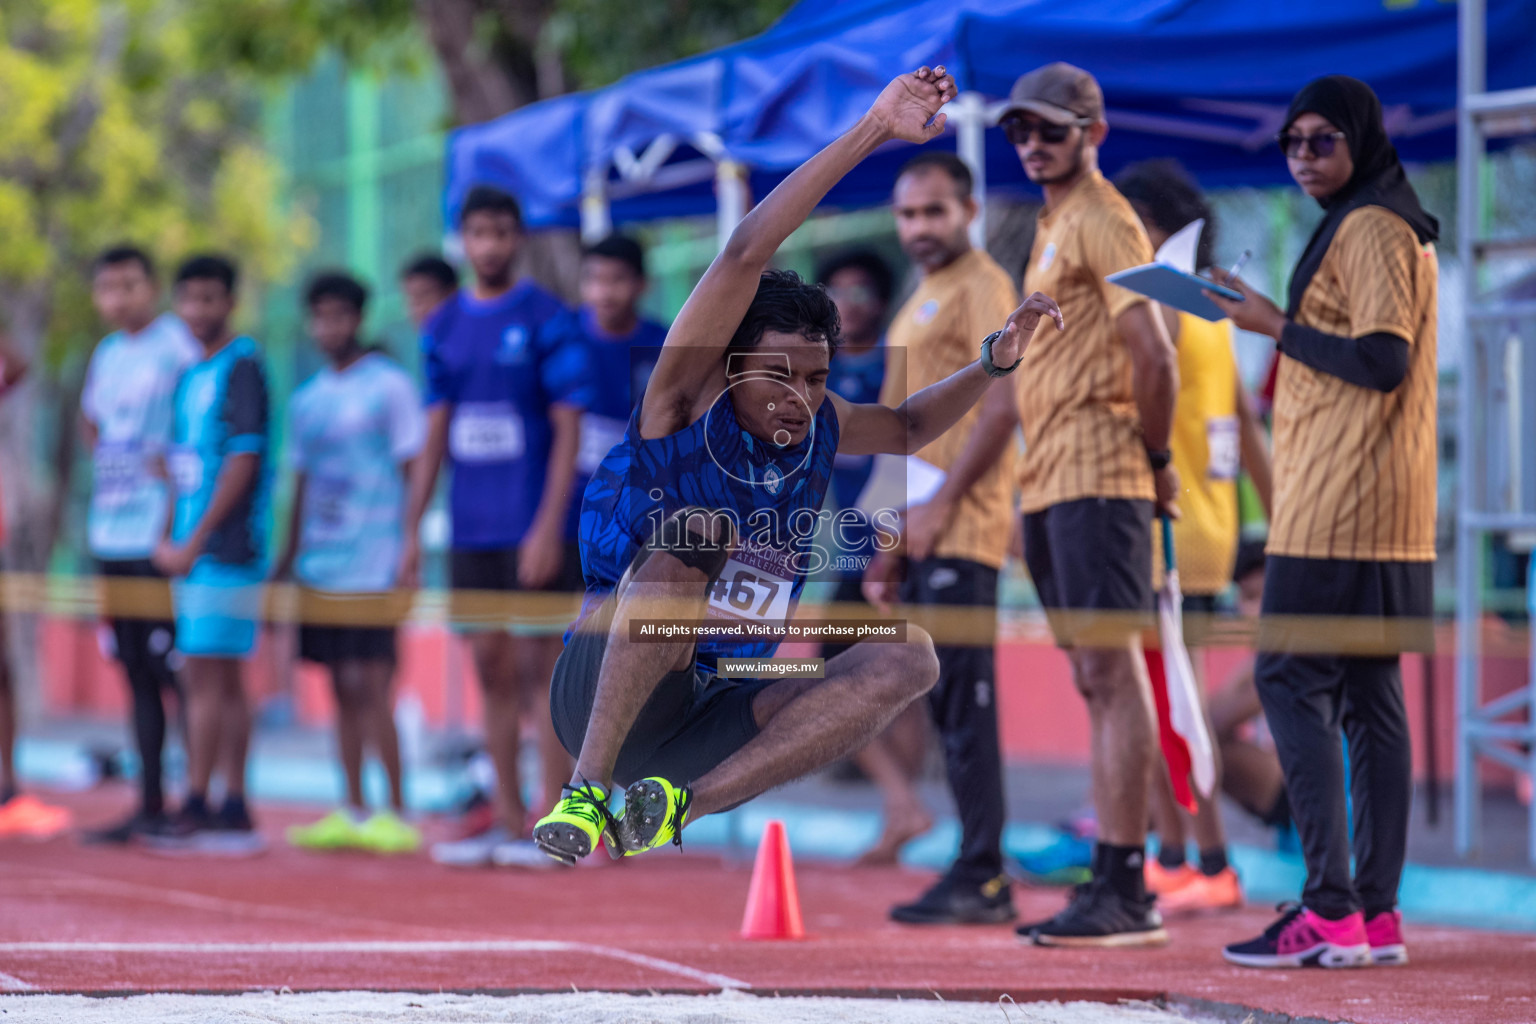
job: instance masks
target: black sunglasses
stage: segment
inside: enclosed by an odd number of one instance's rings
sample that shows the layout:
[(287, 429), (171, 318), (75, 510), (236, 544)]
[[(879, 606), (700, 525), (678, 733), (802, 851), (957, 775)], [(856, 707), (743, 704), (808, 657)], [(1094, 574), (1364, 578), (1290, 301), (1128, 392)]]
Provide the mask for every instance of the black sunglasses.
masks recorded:
[(1304, 135), (1288, 132), (1280, 132), (1277, 137), (1277, 142), (1287, 158), (1295, 159), (1300, 157), (1303, 145), (1307, 146), (1314, 155), (1320, 158), (1330, 157), (1334, 152), (1339, 141), (1346, 137), (1346, 133), (1337, 130), (1332, 132)]
[(1031, 136), (1037, 134), (1041, 142), (1047, 144), (1058, 144), (1067, 140), (1073, 126), (1083, 127), (1091, 123), (1089, 119), (1080, 118), (1070, 124), (1062, 125), (1044, 121), (1028, 120), (1017, 116), (1005, 118), (1000, 124), (1009, 143), (1013, 145), (1026, 145)]

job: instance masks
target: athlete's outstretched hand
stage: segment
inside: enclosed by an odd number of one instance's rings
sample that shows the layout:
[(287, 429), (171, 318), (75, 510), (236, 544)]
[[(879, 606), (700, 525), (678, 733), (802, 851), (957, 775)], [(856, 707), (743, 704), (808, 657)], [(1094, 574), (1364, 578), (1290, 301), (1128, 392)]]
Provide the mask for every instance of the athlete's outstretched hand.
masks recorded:
[(937, 113), (944, 104), (955, 98), (957, 91), (954, 81), (942, 65), (934, 68), (922, 67), (913, 73), (901, 75), (888, 84), (872, 105), (867, 116), (879, 124), (889, 137), (917, 144), (924, 143), (942, 134), (947, 115)]
[(994, 365), (1005, 368), (1014, 364), (1022, 357), (1036, 328), (1042, 317), (1048, 317), (1054, 321), (1058, 331), (1064, 330), (1064, 322), (1061, 311), (1054, 300), (1040, 292), (1034, 292), (1010, 315), (1001, 335), (993, 342), (992, 357)]

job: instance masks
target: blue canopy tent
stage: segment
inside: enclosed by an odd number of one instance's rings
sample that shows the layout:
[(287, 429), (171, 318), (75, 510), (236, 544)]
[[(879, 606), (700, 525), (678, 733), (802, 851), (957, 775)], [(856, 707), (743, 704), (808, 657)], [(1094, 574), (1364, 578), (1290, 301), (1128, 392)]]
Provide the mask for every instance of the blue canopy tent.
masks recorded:
[[(993, 194), (1030, 191), (1015, 156), (998, 130), (986, 130), (1017, 74), (1051, 60), (1066, 60), (1092, 70), (1104, 87), (1111, 133), (1101, 155), (1107, 173), (1128, 161), (1154, 156), (1177, 157), (1208, 187), (1281, 182), (1286, 170), (1271, 141), (1294, 90), (1316, 75), (1344, 71), (1370, 82), (1381, 95), (1398, 148), (1408, 161), (1450, 160), (1455, 154), (1457, 7), (1437, 0), (1294, 0), (1239, 4), (1226, 0), (804, 0), (758, 37), (691, 59), (633, 74), (605, 89), (534, 104), (495, 121), (458, 130), (450, 138), (445, 206), (451, 222), (469, 186), (481, 182), (500, 184), (525, 198), (530, 226), (582, 225), (590, 235), (611, 223), (701, 213), (743, 205), (738, 179), (758, 196), (851, 124), (893, 73), (924, 64), (947, 64), (961, 89), (942, 145), (957, 147)], [(1536, 0), (1489, 0), (1487, 73), (1493, 90), (1536, 82)], [(896, 169), (913, 149), (895, 144), (869, 159), (830, 193), (829, 205), (874, 205), (886, 199)]]

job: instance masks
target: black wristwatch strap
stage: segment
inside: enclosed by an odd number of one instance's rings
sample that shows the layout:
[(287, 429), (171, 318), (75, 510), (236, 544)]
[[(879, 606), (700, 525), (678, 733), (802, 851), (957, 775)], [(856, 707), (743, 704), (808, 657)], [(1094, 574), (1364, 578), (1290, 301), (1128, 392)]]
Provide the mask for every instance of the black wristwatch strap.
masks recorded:
[(1150, 466), (1155, 471), (1159, 471), (1167, 467), (1171, 462), (1171, 451), (1168, 449), (1156, 450), (1147, 449), (1147, 455)]
[(1001, 335), (1003, 331), (996, 331), (986, 337), (981, 344), (981, 350), (980, 361), (983, 368), (991, 377), (1003, 377), (1013, 372), (1018, 366), (1022, 360), (1022, 356), (1011, 365), (1006, 367), (998, 367), (994, 362), (992, 356), (992, 346), (996, 339)]

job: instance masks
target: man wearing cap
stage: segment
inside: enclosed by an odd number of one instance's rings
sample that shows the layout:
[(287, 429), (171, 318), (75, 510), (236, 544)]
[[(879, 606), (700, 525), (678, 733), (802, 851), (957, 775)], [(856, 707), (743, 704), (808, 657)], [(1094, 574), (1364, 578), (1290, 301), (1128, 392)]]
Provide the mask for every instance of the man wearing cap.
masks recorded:
[(1107, 134), (1102, 93), (1090, 73), (1056, 62), (1019, 78), (1000, 122), (1031, 181), (1041, 186), (1045, 197), (1023, 285), (1055, 295), (1065, 316), (1066, 331), (1038, 338), (1025, 353), (1018, 393), (1026, 450), (1019, 464), (1025, 559), (1058, 643), (1067, 653), (1090, 716), (1093, 784), (1099, 831), (1090, 882), (1076, 891), (1069, 906), (1050, 920), (1020, 927), (1019, 936), (1045, 946), (1146, 946), (1167, 941), (1160, 917), (1145, 889), (1144, 868), (1148, 781), (1157, 751), (1152, 699), (1140, 648), (1140, 631), (1152, 622), (1151, 515), (1173, 514), (1177, 480), (1170, 466), (1169, 440), (1177, 382), (1176, 355), (1161, 319), (1148, 299), (1104, 281), (1108, 274), (1153, 261), (1153, 249), (1133, 208), (1098, 171), (1097, 153)]

